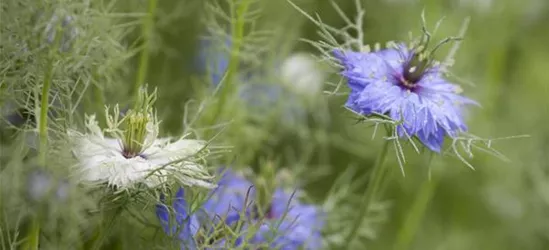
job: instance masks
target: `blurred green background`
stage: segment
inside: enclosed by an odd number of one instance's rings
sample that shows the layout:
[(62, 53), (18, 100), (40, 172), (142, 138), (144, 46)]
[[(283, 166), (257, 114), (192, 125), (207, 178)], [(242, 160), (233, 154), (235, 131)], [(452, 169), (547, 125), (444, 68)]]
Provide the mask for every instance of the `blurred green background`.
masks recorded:
[[(457, 34), (461, 24), (466, 17), (471, 17), (469, 29), (455, 58), (456, 62), (451, 71), (461, 79), (465, 94), (481, 103), (482, 107), (470, 109), (468, 120), (471, 133), (484, 138), (493, 138), (529, 134), (529, 138), (496, 141), (493, 145), (510, 159), (505, 161), (478, 151), (470, 162), (476, 167), (474, 172), (453, 156), (437, 156), (433, 164), (440, 179), (410, 249), (462, 250), (467, 249), (549, 249), (549, 59), (549, 3), (545, 0), (424, 0), (362, 0), (365, 11), (364, 30), (366, 43), (407, 40), (409, 31), (420, 35), (420, 15), (424, 10), (429, 29), (442, 17), (446, 16), (437, 37), (441, 38)], [(338, 200), (355, 207), (367, 184), (366, 177), (380, 148), (381, 138), (372, 139), (373, 128), (355, 122), (351, 114), (342, 107), (346, 96), (324, 95), (308, 106), (309, 119), (306, 126), (281, 126), (279, 119), (252, 123), (239, 117), (242, 107), (236, 105), (217, 118), (210, 109), (193, 125), (198, 129), (233, 119), (233, 123), (225, 128), (215, 142), (233, 146), (232, 152), (217, 160), (218, 164), (250, 165), (259, 173), (271, 160), (278, 166), (296, 170), (313, 200), (319, 202), (323, 200), (336, 178), (351, 169), (359, 169), (352, 175), (355, 185), (354, 192), (346, 192)], [(210, 94), (203, 77), (192, 66), (197, 55), (198, 39), (211, 23), (203, 22), (210, 13), (203, 0), (160, 0), (149, 46), (149, 62), (145, 83), (158, 88), (159, 96), (157, 106), (165, 134), (181, 133), (185, 103), (192, 98), (199, 100)], [(260, 59), (263, 68), (274, 58), (292, 51), (318, 52), (299, 38), (318, 40), (317, 27), (284, 0), (262, 0), (253, 6), (260, 11), (253, 29), (274, 31), (274, 35), (267, 42), (265, 56)], [(364, 239), (369, 249), (388, 249), (392, 247), (399, 229), (421, 185), (428, 177), (428, 170), (419, 156), (407, 147), (406, 177), (401, 175), (396, 160), (391, 156), (387, 162), (393, 170), (384, 199), (390, 204), (386, 221), (375, 228), (377, 239)], [(98, 99), (107, 104), (132, 103), (128, 97), (136, 77), (140, 58), (138, 53), (123, 65), (119, 79), (109, 79), (109, 84), (90, 88), (82, 103), (84, 112), (103, 112)], [(328, 0), (294, 0), (307, 13), (317, 13), (325, 23), (341, 28), (345, 25)], [(146, 12), (146, 1), (126, 0), (115, 3), (116, 12)], [(352, 18), (356, 12), (353, 0), (337, 0), (338, 6)], [(133, 44), (140, 35), (140, 27), (127, 30), (124, 44)], [(354, 212), (340, 215), (346, 223), (353, 221)], [(330, 82), (337, 82), (339, 77), (333, 69), (327, 69), (330, 73)], [(197, 132), (209, 138), (220, 130)], [(447, 50), (440, 52), (441, 60)]]
[[(441, 17), (446, 17), (439, 32), (439, 38), (456, 35), (464, 19), (471, 16), (469, 29), (455, 58), (456, 62), (451, 72), (460, 77), (466, 94), (481, 103), (482, 107), (470, 109), (469, 123), (471, 133), (484, 138), (493, 138), (529, 134), (530, 138), (499, 141), (493, 145), (510, 159), (506, 162), (478, 151), (471, 162), (477, 170), (473, 171), (454, 157), (436, 157), (435, 164), (441, 179), (414, 240), (412, 249), (549, 249), (549, 113), (549, 54), (547, 28), (549, 24), (549, 3), (542, 0), (517, 1), (513, 0), (490, 1), (458, 0), (448, 1), (371, 0), (362, 2), (366, 12), (364, 30), (366, 44), (407, 39), (409, 31), (420, 35), (420, 15), (424, 9), (430, 29)], [(364, 178), (380, 148), (380, 138), (371, 141), (372, 128), (355, 123), (351, 115), (341, 107), (346, 97), (325, 96), (318, 107), (328, 104), (331, 118), (329, 123), (314, 121), (309, 131), (297, 139), (291, 132), (280, 132), (275, 135), (265, 128), (249, 131), (246, 126), (231, 126), (224, 135), (235, 146), (234, 154), (238, 155), (250, 151), (250, 142), (242, 139), (242, 134), (261, 139), (260, 133), (266, 133), (268, 138), (252, 145), (262, 145), (260, 152), (254, 152), (252, 159), (237, 158), (244, 163), (249, 163), (258, 158), (275, 156), (288, 168), (297, 163), (307, 166), (302, 179), (311, 180), (307, 187), (312, 196), (321, 199), (334, 179), (353, 165), (361, 170), (354, 175), (361, 182), (356, 195), (348, 192), (346, 200), (358, 200), (367, 183)], [(184, 17), (176, 18), (158, 29), (160, 51), (164, 48), (174, 49), (170, 54), (153, 53), (148, 82), (158, 84), (161, 97), (160, 110), (169, 113), (180, 100), (182, 91), (174, 91), (174, 87), (186, 90), (191, 87), (182, 70), (195, 53), (195, 35), (204, 30), (204, 25), (196, 22), (203, 13), (198, 12)], [(397, 232), (417, 193), (422, 182), (428, 178), (427, 170), (413, 151), (407, 150), (408, 162), (405, 166), (406, 177), (394, 170), (386, 197), (391, 203), (389, 218), (378, 230), (379, 238), (366, 245), (371, 249), (387, 249), (393, 246)], [(319, 39), (316, 26), (307, 20), (285, 1), (260, 1), (263, 9), (257, 27), (273, 27), (280, 30), (275, 40), (291, 45), (294, 51), (318, 52), (305, 42), (295, 42), (300, 38)], [(318, 13), (324, 23), (343, 28), (344, 24), (328, 1), (323, 0), (294, 2), (310, 14)], [(353, 0), (335, 1), (351, 17), (356, 12)], [(168, 13), (172, 5), (174, 1), (162, 1), (161, 8)], [(394, 158), (385, 163), (396, 169), (398, 165)], [(311, 108), (311, 114), (325, 111), (321, 108)], [(339, 77), (333, 73), (331, 79), (334, 83)], [(289, 155), (297, 155), (297, 162)], [(311, 156), (305, 156), (304, 152), (310, 152)]]

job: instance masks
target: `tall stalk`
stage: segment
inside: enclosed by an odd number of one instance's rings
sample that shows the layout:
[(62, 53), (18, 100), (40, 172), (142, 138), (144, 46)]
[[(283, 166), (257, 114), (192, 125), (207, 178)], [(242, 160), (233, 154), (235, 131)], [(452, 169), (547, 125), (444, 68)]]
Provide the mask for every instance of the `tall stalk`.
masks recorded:
[[(434, 193), (436, 187), (438, 183), (437, 175), (433, 175), (435, 176), (430, 179), (424, 180), (423, 181), (412, 206), (409, 211), (406, 218), (397, 235), (397, 238), (394, 246), (394, 250), (403, 250), (408, 249), (413, 240), (414, 237), (424, 215), (430, 201)], [(428, 153), (427, 160), (425, 164), (427, 168), (431, 163), (433, 155), (432, 153)]]
[[(381, 187), (387, 173), (388, 172), (386, 167), (384, 167), (384, 162), (386, 158), (390, 142), (389, 140), (384, 140), (382, 148), (377, 157), (370, 176), (370, 179), (359, 208), (359, 215), (356, 220), (351, 229), (350, 233), (347, 238), (346, 243), (346, 247), (343, 249), (351, 249), (351, 245), (355, 238), (364, 220), (367, 216), (372, 204), (375, 200)], [(387, 133), (390, 134), (389, 131), (388, 129)]]
[(234, 76), (238, 74), (240, 61), (240, 53), (244, 37), (244, 30), (246, 21), (245, 16), (251, 4), (251, 0), (243, 0), (235, 7), (234, 3), (231, 4), (231, 16), (235, 16), (237, 20), (233, 20), (231, 24), (231, 43), (232, 45), (227, 73), (224, 81), (220, 89), (220, 98), (214, 114), (213, 118), (214, 122), (224, 110), (228, 98), (232, 93), (235, 86)]
[[(47, 64), (45, 70), (43, 83), (41, 87), (42, 91), (40, 97), (40, 110), (38, 118), (37, 127), (39, 139), (39, 162), (42, 167), (47, 167), (48, 145), (48, 117), (50, 101), (49, 100), (49, 95), (53, 79), (54, 71), (54, 61), (57, 55), (61, 38), (63, 34), (63, 29), (58, 25), (56, 28), (56, 34), (53, 43), (48, 52)], [(27, 234), (27, 237), (22, 249), (29, 250), (39, 250), (40, 226), (39, 215), (33, 215), (31, 219)]]
[(158, 0), (148, 0), (147, 18), (143, 22), (141, 31), (143, 39), (143, 42), (139, 60), (139, 64), (137, 74), (134, 90), (135, 100), (139, 99), (138, 98), (139, 89), (142, 87), (146, 80), (149, 64), (149, 50), (150, 42), (152, 38), (152, 34), (154, 27), (154, 23), (157, 7)]

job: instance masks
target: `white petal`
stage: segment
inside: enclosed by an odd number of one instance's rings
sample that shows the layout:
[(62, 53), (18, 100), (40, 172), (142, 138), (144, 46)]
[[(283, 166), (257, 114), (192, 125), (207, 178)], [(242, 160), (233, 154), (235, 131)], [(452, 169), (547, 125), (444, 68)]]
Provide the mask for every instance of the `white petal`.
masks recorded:
[(190, 140), (182, 139), (175, 142), (171, 143), (164, 144), (156, 143), (152, 146), (146, 149), (143, 154), (145, 155), (148, 160), (157, 165), (164, 165), (174, 161), (187, 158), (192, 156), (196, 154), (201, 150), (203, 150), (206, 144), (204, 141), (198, 140)]
[(107, 172), (108, 177), (107, 177), (109, 185), (116, 186), (120, 188), (128, 187), (140, 182), (143, 182), (147, 176), (151, 174), (152, 167), (145, 159), (138, 157), (127, 159), (122, 156), (117, 158), (112, 164), (105, 164), (100, 166), (102, 172)]

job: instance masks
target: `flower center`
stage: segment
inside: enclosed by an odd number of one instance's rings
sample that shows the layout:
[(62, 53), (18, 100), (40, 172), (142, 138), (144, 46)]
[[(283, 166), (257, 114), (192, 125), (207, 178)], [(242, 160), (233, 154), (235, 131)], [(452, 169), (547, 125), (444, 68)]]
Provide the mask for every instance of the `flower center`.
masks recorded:
[(272, 204), (267, 210), (265, 216), (266, 219), (275, 219), (275, 216), (272, 210)]
[(124, 157), (128, 158), (132, 158), (137, 156), (143, 151), (146, 137), (147, 135), (147, 125), (150, 119), (148, 114), (141, 112), (133, 112), (126, 117), (126, 130), (124, 131), (124, 135), (122, 139), (123, 145), (123, 149), (122, 153)]
[(428, 53), (424, 53), (421, 49), (418, 51), (413, 51), (411, 57), (408, 62), (404, 66), (402, 74), (398, 79), (400, 83), (403, 87), (411, 90), (415, 88), (417, 84), (422, 78), (427, 70), (429, 69), (430, 63), (429, 57)]
[(411, 90), (415, 88), (417, 84), (416, 82), (413, 82), (409, 80), (404, 76), (400, 76), (400, 78), (398, 80), (399, 82), (402, 86), (403, 87)]
[[(147, 143), (150, 143), (149, 133), (153, 133), (152, 136), (156, 138), (157, 121), (156, 121), (154, 112), (152, 107), (156, 99), (156, 91), (151, 94), (147, 93), (145, 88), (139, 90), (137, 100), (133, 109), (128, 110), (121, 121), (112, 117), (109, 119), (113, 125), (111, 127), (118, 127), (118, 125), (122, 125), (124, 127), (120, 130), (116, 129), (118, 137), (122, 143), (122, 155), (126, 158), (133, 158), (138, 156), (143, 158), (147, 158), (142, 154), (146, 147), (148, 147)], [(118, 108), (116, 113), (119, 114)]]

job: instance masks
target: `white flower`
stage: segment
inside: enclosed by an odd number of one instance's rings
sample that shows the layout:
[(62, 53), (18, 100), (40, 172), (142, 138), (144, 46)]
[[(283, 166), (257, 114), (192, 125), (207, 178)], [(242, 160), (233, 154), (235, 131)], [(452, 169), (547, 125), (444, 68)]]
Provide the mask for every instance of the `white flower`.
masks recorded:
[[(94, 183), (106, 183), (110, 186), (114, 186), (121, 189), (131, 188), (135, 184), (142, 183), (152, 188), (165, 184), (170, 180), (177, 179), (181, 184), (189, 186), (199, 186), (209, 188), (216, 187), (208, 181), (213, 178), (207, 172), (203, 166), (196, 162), (197, 155), (205, 152), (206, 142), (199, 140), (190, 140), (182, 138), (175, 140), (168, 138), (157, 139), (158, 131), (158, 124), (147, 108), (142, 112), (130, 110), (122, 120), (118, 121), (119, 108), (115, 107), (115, 116), (107, 116), (108, 127), (105, 131), (114, 134), (115, 138), (105, 137), (94, 116), (86, 116), (86, 126), (90, 133), (84, 134), (70, 130), (69, 135), (75, 143), (74, 154), (80, 162), (79, 168), (81, 173), (82, 181)], [(124, 126), (124, 131), (118, 128)]]
[(317, 95), (322, 89), (323, 83), (325, 79), (325, 74), (319, 67), (316, 61), (310, 56), (304, 53), (296, 53), (287, 58), (283, 63), (281, 69), (281, 74), (285, 84), (286, 84), (294, 91), (299, 94), (310, 95)]

